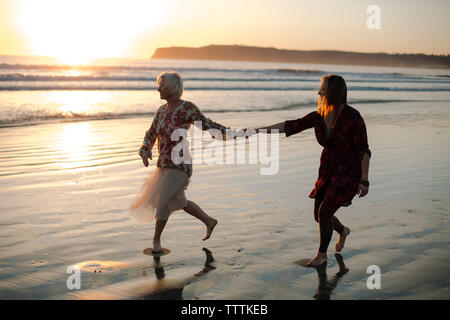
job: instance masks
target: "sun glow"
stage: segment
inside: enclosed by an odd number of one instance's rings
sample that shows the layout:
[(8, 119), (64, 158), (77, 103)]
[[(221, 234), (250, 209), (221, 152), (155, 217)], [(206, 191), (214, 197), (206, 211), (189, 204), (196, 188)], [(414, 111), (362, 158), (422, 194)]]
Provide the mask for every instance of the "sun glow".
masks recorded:
[(96, 58), (122, 57), (131, 41), (142, 32), (157, 25), (160, 18), (160, 12), (154, 0), (132, 0), (122, 1), (100, 0), (22, 0), (20, 11), (20, 26), (29, 39), (35, 55), (57, 57), (63, 64), (85, 64)]
[(85, 123), (72, 123), (66, 124), (61, 132), (62, 145), (67, 156), (70, 161), (65, 161), (61, 163), (64, 168), (74, 168), (84, 166), (89, 166), (93, 162), (89, 160), (90, 147), (92, 143), (91, 138), (91, 129), (89, 123), (83, 122)]
[(82, 91), (52, 91), (48, 99), (49, 102), (57, 104), (60, 112), (61, 116), (65, 117), (69, 117), (75, 115), (82, 115), (87, 116), (98, 113), (97, 109), (97, 105), (101, 104), (110, 97), (107, 92), (98, 92), (94, 91), (90, 92)]
[(82, 148), (83, 152), (89, 146), (90, 142), (90, 124), (85, 122), (83, 123), (72, 123), (68, 124), (63, 127), (62, 136), (63, 145), (67, 150), (70, 154), (77, 154)]

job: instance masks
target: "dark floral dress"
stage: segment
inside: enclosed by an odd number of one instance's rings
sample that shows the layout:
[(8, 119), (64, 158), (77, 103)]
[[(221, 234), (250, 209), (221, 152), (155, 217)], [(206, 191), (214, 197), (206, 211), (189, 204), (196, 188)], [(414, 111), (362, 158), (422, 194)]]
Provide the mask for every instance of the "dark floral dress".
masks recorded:
[(320, 160), (319, 174), (314, 188), (308, 197), (315, 198), (321, 188), (325, 188), (325, 199), (328, 203), (340, 206), (349, 206), (357, 192), (362, 173), (361, 161), (365, 152), (371, 157), (371, 152), (368, 145), (366, 127), (363, 119), (359, 112), (350, 106), (345, 105), (340, 114), (334, 127), (327, 138), (326, 125), (323, 119), (316, 111), (312, 112), (301, 118), (294, 120), (285, 121), (285, 131), (286, 137), (303, 131), (310, 128), (314, 127), (316, 138), (319, 144), (324, 147)]
[[(189, 101), (185, 101), (172, 111), (168, 111), (166, 105), (160, 106), (155, 115), (150, 128), (146, 132), (143, 143), (139, 151), (141, 157), (146, 154), (149, 154), (158, 137), (158, 149), (159, 155), (156, 167), (165, 168), (177, 169), (185, 172), (189, 178), (192, 174), (192, 163), (185, 163), (175, 164), (172, 160), (172, 150), (180, 141), (172, 141), (172, 134), (175, 130), (180, 128), (188, 130), (193, 123), (201, 120), (201, 127), (198, 128), (204, 130), (213, 129), (219, 130), (224, 137), (231, 129), (221, 125), (204, 116), (196, 105)], [(185, 159), (190, 158), (190, 156), (185, 155)], [(189, 150), (188, 144), (185, 150)]]

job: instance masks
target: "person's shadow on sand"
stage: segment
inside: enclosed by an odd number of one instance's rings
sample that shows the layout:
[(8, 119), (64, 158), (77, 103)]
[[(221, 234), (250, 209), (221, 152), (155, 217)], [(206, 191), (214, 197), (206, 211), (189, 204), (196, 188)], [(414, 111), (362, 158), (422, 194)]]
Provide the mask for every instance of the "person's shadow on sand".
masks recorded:
[(328, 280), (326, 269), (326, 263), (316, 268), (319, 280), (319, 284), (316, 292), (313, 297), (317, 300), (330, 300), (332, 292), (336, 287), (338, 283), (342, 276), (348, 273), (349, 269), (345, 266), (343, 258), (339, 253), (335, 253), (335, 257), (339, 267), (339, 270), (334, 276), (331, 280)]
[[(330, 281), (328, 279), (326, 271), (326, 267), (327, 263), (315, 268), (317, 272), (319, 280), (319, 284), (316, 292), (313, 297), (317, 300), (330, 300), (332, 292), (336, 287), (338, 283), (342, 276), (348, 273), (349, 269), (345, 266), (343, 258), (341, 254), (337, 253), (336, 252), (335, 257), (339, 267), (339, 270)], [(307, 267), (306, 264), (309, 259), (302, 259), (295, 262), (303, 267)]]
[[(142, 297), (143, 299), (156, 300), (179, 300), (183, 299), (182, 294), (184, 287), (194, 281), (198, 278), (216, 268), (214, 265), (214, 259), (211, 251), (206, 248), (201, 249), (204, 251), (206, 256), (206, 260), (203, 269), (189, 277), (178, 282), (177, 285), (161, 285), (158, 290), (156, 290)], [(154, 268), (156, 277), (158, 281), (163, 281), (166, 277), (164, 269), (161, 260), (161, 256), (153, 256), (154, 264)]]

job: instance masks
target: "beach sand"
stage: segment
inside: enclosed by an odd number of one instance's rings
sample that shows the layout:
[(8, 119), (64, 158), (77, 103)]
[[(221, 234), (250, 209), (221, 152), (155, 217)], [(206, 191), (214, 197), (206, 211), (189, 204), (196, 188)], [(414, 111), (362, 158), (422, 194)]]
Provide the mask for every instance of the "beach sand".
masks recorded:
[[(318, 246), (318, 226), (313, 217), (313, 199), (307, 198), (317, 177), (321, 148), (316, 142), (313, 129), (288, 138), (280, 135), (280, 161), (278, 174), (265, 176), (259, 173), (264, 164), (218, 165), (195, 164), (193, 177), (186, 195), (219, 222), (211, 238), (204, 242), (205, 227), (201, 222), (180, 210), (171, 216), (162, 237), (162, 246), (172, 251), (157, 261), (142, 252), (152, 244), (154, 224), (136, 224), (126, 210), (137, 194), (145, 177), (154, 169), (156, 157), (146, 169), (138, 156), (138, 150), (151, 119), (141, 118), (54, 123), (0, 129), (1, 146), (0, 187), (0, 299), (290, 299), (314, 299), (321, 279), (332, 281), (339, 269), (334, 255), (335, 233), (328, 251), (328, 262), (325, 272), (299, 266), (297, 261), (314, 256)], [(449, 249), (450, 120), (447, 102), (431, 104), (408, 103), (407, 108), (396, 108), (403, 103), (383, 104), (384, 112), (379, 112), (380, 104), (355, 106), (365, 118), (372, 155), (369, 174), (370, 190), (365, 198), (355, 197), (351, 206), (338, 210), (337, 217), (352, 230), (341, 253), (348, 272), (328, 289), (320, 288), (321, 297), (335, 299), (450, 299)], [(214, 120), (234, 128), (263, 126), (302, 116), (307, 112), (303, 109), (270, 112), (229, 114), (207, 113)], [(81, 290), (69, 290), (66, 285), (70, 265), (81, 267)], [(381, 271), (381, 288), (369, 290), (367, 267), (377, 264)], [(214, 260), (207, 262), (203, 246), (209, 249)]]

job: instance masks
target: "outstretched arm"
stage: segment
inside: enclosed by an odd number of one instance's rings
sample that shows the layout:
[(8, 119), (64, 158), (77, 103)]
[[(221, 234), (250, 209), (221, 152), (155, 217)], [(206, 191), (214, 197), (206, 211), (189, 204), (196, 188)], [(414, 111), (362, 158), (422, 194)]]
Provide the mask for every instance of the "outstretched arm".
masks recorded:
[[(213, 121), (209, 118), (203, 115), (203, 114), (197, 106), (191, 103), (190, 103), (186, 109), (185, 117), (187, 121), (195, 125), (202, 130), (207, 130), (214, 129), (220, 131), (223, 140), (232, 139), (237, 134), (231, 129)], [(213, 134), (214, 139), (215, 138)]]
[(309, 128), (312, 128), (318, 119), (320, 117), (316, 111), (314, 111), (301, 118), (294, 120), (289, 120), (282, 122), (269, 126), (255, 129), (258, 133), (263, 130), (268, 130), (265, 132), (272, 133), (271, 130), (278, 130), (278, 133), (285, 133), (287, 137), (294, 134), (301, 132)]
[(270, 126), (258, 128), (255, 129), (258, 134), (261, 131), (259, 130), (264, 130), (269, 133), (272, 133), (272, 130), (278, 130), (278, 133), (284, 133), (285, 131), (285, 122), (281, 122)]

